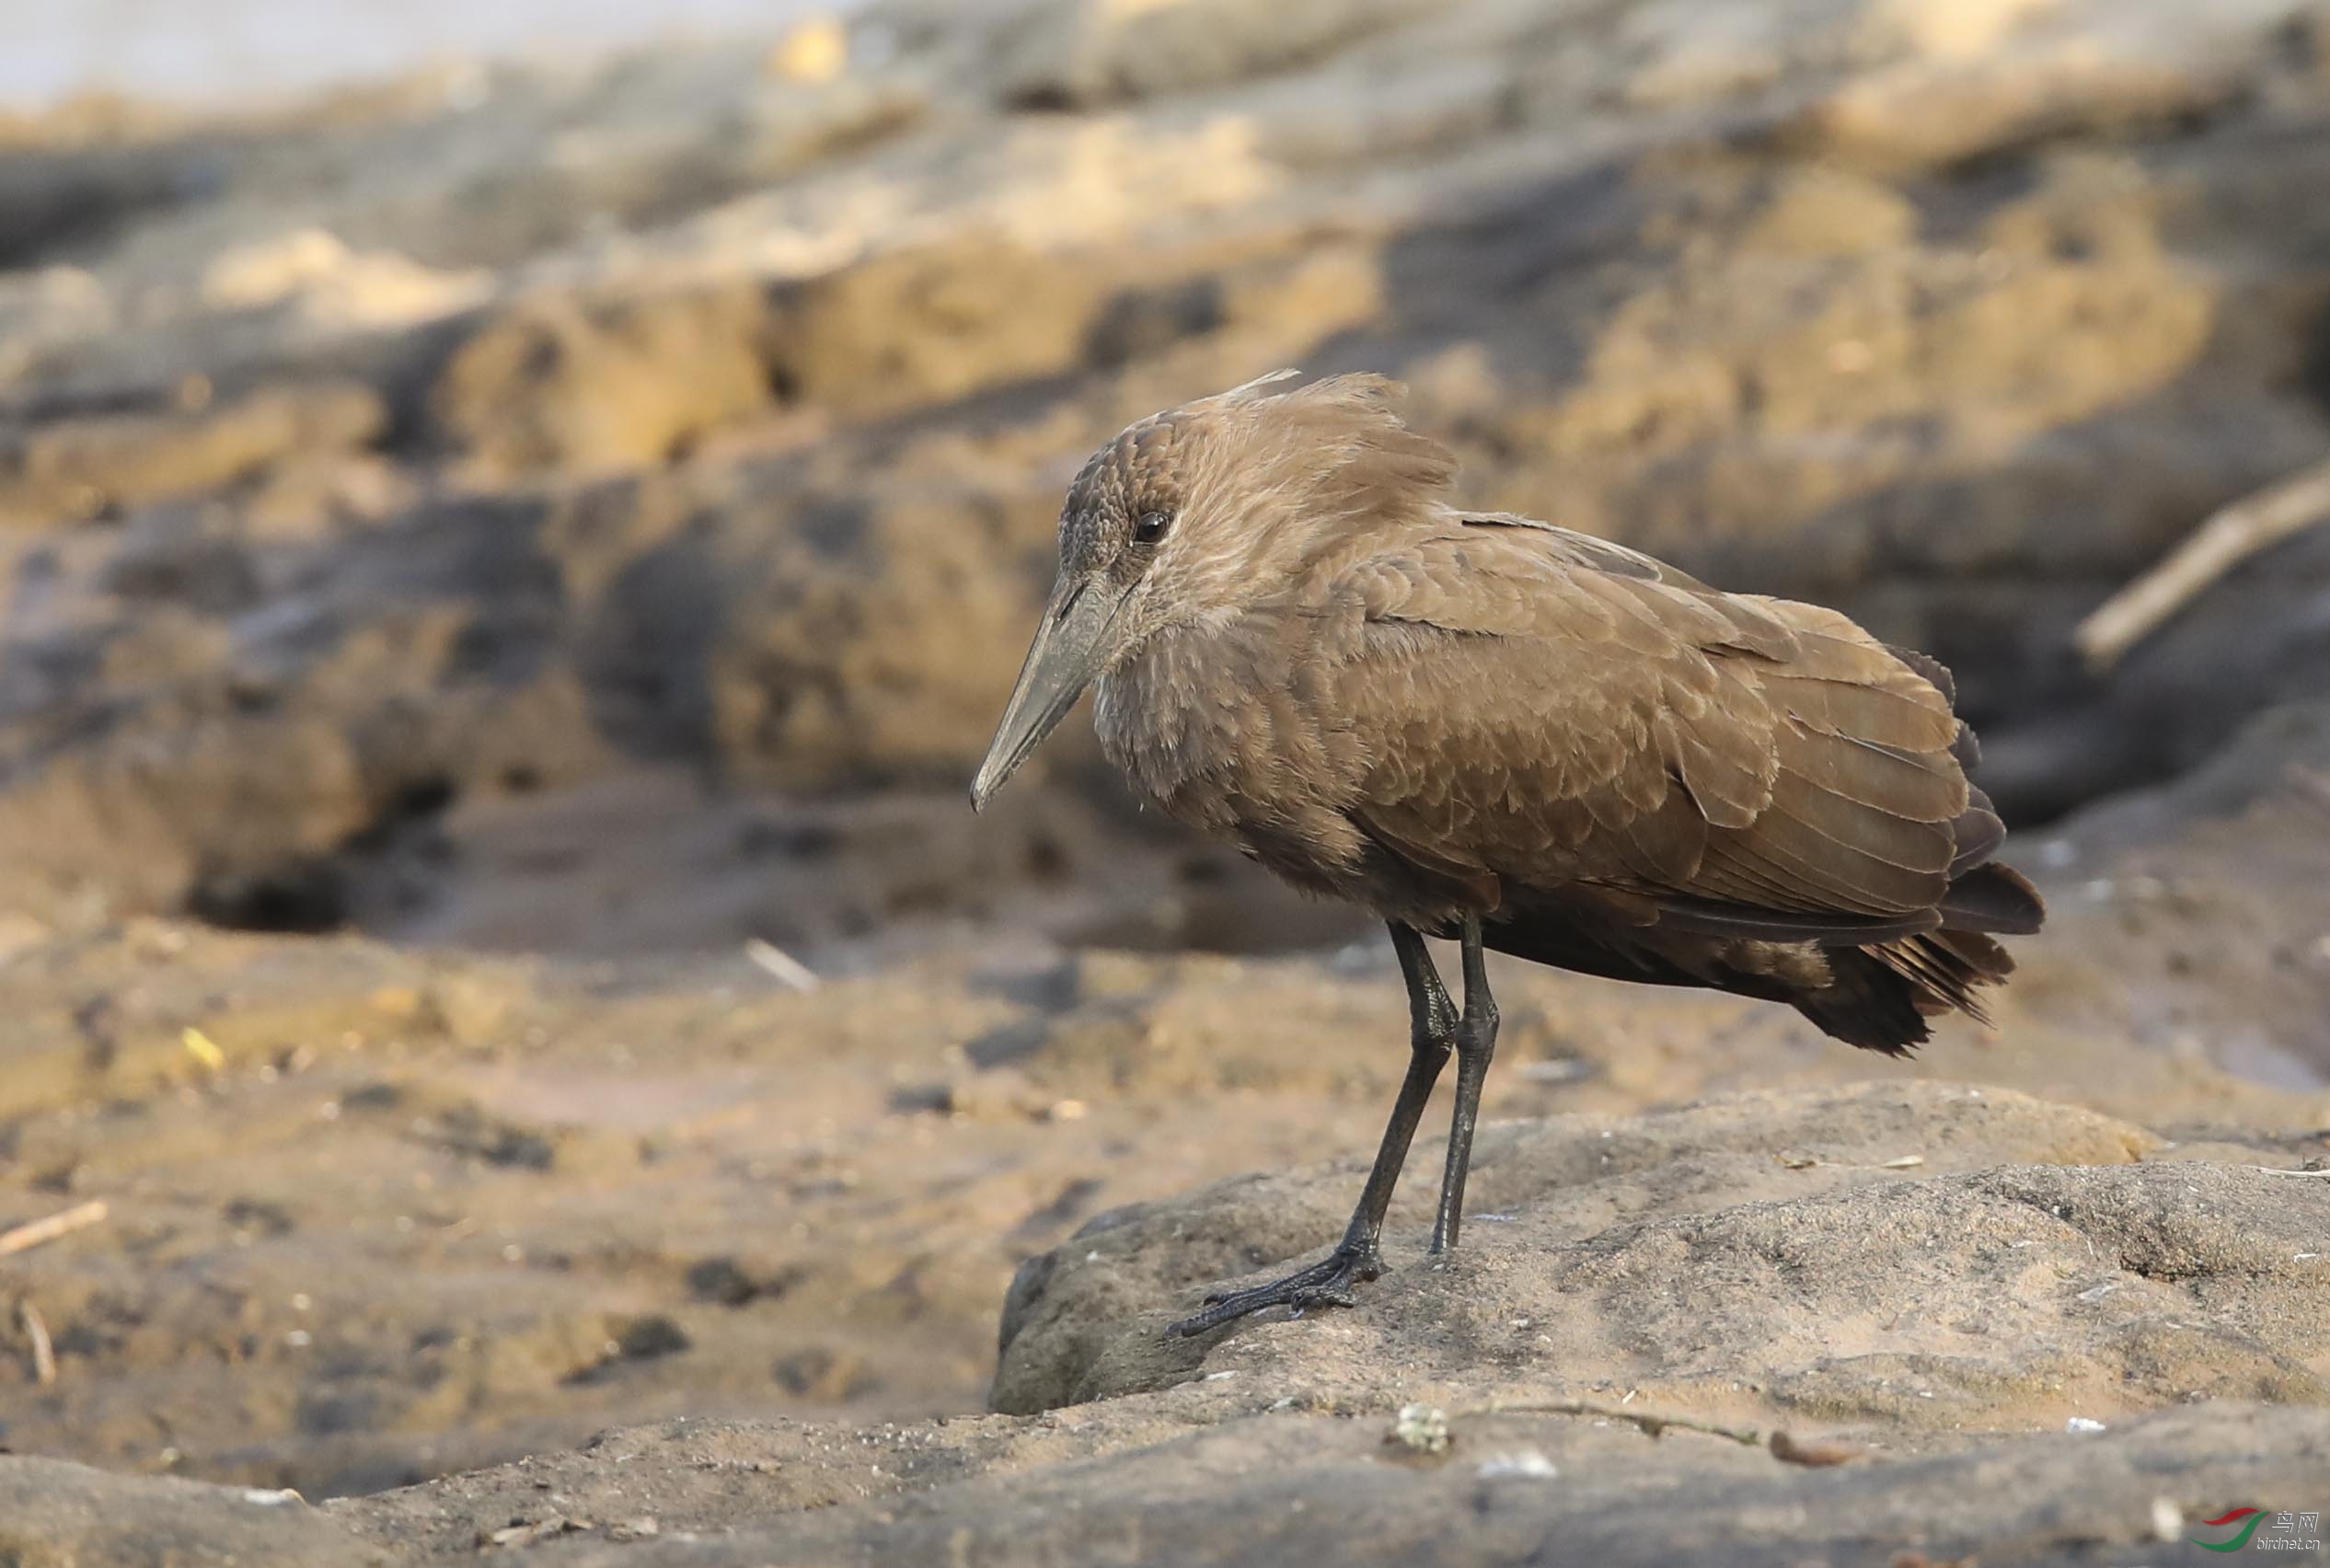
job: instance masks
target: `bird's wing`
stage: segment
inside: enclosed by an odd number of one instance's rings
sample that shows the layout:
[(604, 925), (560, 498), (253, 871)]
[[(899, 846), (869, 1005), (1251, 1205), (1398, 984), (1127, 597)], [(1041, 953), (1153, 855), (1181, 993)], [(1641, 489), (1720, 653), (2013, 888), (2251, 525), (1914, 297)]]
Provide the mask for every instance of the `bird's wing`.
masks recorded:
[(1448, 529), (1354, 569), (1346, 586), (1363, 622), (1337, 695), (1371, 745), (1360, 817), (1370, 833), (1431, 865), (1468, 865), (1518, 887), (1589, 887), (1653, 905), (1644, 917), (1723, 928), (1863, 929), (1927, 916), (1944, 895), (1968, 786), (1952, 748), (1960, 728), (1942, 690), (1840, 614), (1816, 606), (1715, 592), (1621, 547), (1516, 519), (1487, 519)]

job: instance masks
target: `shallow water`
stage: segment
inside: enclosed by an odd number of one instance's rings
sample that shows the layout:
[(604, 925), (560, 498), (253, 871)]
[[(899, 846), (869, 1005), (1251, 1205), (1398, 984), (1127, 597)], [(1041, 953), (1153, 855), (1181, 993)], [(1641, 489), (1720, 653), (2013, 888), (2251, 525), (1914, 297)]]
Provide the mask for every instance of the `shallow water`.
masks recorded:
[(646, 6), (631, 0), (0, 0), (0, 108), (34, 109), (90, 89), (201, 103), (286, 94), (409, 70), (447, 58), (502, 59), (585, 55), (613, 46), (666, 39), (759, 40), (802, 15), (848, 7), (809, 0), (666, 0)]

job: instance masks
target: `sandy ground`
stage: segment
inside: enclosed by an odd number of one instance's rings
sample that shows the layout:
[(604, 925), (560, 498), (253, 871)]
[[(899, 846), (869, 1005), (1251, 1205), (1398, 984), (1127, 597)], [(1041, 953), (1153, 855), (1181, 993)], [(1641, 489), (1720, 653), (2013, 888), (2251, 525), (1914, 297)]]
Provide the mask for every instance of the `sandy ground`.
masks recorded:
[[(1150, 1343), (1205, 1285), (1320, 1244), (1335, 1228), (1401, 1066), (1404, 1003), (1384, 943), (1279, 960), (1076, 951), (1032, 940), (938, 950), (796, 992), (742, 955), (634, 962), (479, 960), (343, 940), (237, 937), (147, 920), (104, 940), (19, 951), (12, 964), (28, 1022), (55, 1017), (54, 1044), (12, 1072), (7, 1216), (28, 1217), (102, 1197), (106, 1220), (11, 1262), (13, 1292), (41, 1313), (56, 1348), (57, 1381), (33, 1387), (19, 1332), (6, 1438), (14, 1450), (332, 1497), (569, 1445), (614, 1422), (808, 1415), (846, 1424), (1081, 1402), (1197, 1375), (1202, 1347), (1123, 1384), (1030, 1349), (1015, 1329), (997, 1378), (996, 1316), (1018, 1269), (1101, 1216), (1244, 1172), (1339, 1160), (1296, 1194), (1234, 1184), (1205, 1218), (1105, 1222), (1149, 1273), (1050, 1282), (1043, 1317)], [(2259, 800), (2122, 851), (2109, 813), (2061, 834), (2097, 874), (2059, 885), (2056, 934), (2022, 974), (1995, 1036), (1956, 1026), (1917, 1061), (1895, 1066), (1840, 1050), (1779, 1011), (1499, 967), (1506, 1025), (1475, 1205), (1486, 1214), (1542, 1205), (1575, 1238), (1659, 1212), (1659, 1182), (1737, 1204), (1827, 1190), (1830, 1171), (1886, 1170), (1904, 1185), (2010, 1163), (2196, 1159), (2294, 1167), (2330, 1153), (2330, 1101), (2314, 1063), (2330, 950), (2310, 952), (2284, 980), (2292, 1011), (2276, 1019), (2248, 977), (2209, 959), (2229, 827), (2248, 845), (2288, 813), (2318, 861), (2324, 809), (2278, 738)], [(2100, 1389), (2093, 1378), (2025, 1406), (1974, 1389), (1950, 1419), (2008, 1432), (2174, 1403), (2165, 1389)], [(1378, 1402), (1387, 1351), (1351, 1342), (1340, 1318), (1252, 1336), (1281, 1347), (1298, 1334), (1339, 1369), (1329, 1409)], [(1607, 1137), (1628, 1127), (1632, 1183), (1606, 1201), (1559, 1157), (1508, 1154), (1514, 1137)], [(1745, 1091), (1782, 1093), (1771, 1110), (1731, 1113), (1721, 1135), (1622, 1120), (1666, 1105)], [(2305, 894), (2253, 913), (2291, 929), (2330, 933), (2329, 866), (2287, 866)], [(1471, 1361), (1470, 1331), (1413, 1327), (1387, 1282), (1383, 1332)], [(2038, 1131), (1952, 1133), (1948, 1112), (2020, 1105), (2029, 1092)], [(1585, 1344), (1559, 1364), (1602, 1388), (1650, 1381)], [(2191, 1043), (2239, 1032), (2280, 1032), (2229, 1072)], [(1528, 1284), (1489, 1293), (1468, 1273), (1470, 1310), (1528, 1318)], [(2173, 976), (2176, 992), (2122, 1018), (2128, 968)], [(1845, 1301), (1892, 1268), (1881, 1259), (1801, 1291)], [(2282, 1357), (2322, 1377), (2322, 1343), (2301, 1324)], [(1414, 1161), (1401, 1213), (1429, 1205), (1430, 1149)], [(1513, 1159), (1552, 1160), (1544, 1185), (1507, 1193)], [(1483, 1225), (1482, 1268), (1530, 1239)], [(2042, 1335), (2001, 1331), (2003, 1355), (2046, 1358)], [(2161, 892), (2094, 898), (2092, 884), (2150, 876)], [(111, 1094), (83, 1100), (101, 1041)], [(1862, 1100), (1786, 1100), (1845, 1084)]]

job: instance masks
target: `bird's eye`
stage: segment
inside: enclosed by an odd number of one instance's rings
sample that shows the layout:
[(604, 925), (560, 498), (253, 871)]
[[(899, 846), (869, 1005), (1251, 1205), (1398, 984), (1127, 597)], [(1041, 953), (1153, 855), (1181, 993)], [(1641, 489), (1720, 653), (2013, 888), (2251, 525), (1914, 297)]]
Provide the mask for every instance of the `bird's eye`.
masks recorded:
[(1136, 520), (1134, 530), (1135, 542), (1146, 544), (1153, 543), (1162, 537), (1171, 522), (1171, 514), (1159, 509), (1143, 513)]

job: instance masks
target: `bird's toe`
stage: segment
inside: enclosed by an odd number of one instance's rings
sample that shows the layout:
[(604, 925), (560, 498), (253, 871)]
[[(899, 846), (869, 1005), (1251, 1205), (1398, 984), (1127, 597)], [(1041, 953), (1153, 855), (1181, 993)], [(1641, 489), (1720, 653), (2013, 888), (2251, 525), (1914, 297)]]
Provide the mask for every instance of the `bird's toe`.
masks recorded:
[(1268, 1308), (1285, 1306), (1298, 1316), (1309, 1309), (1326, 1307), (1350, 1308), (1357, 1305), (1350, 1286), (1378, 1278), (1384, 1270), (1379, 1254), (1370, 1248), (1346, 1251), (1340, 1249), (1320, 1262), (1268, 1284), (1242, 1290), (1212, 1292), (1203, 1299), (1203, 1310), (1169, 1326), (1168, 1333), (1179, 1337), (1193, 1337)]

